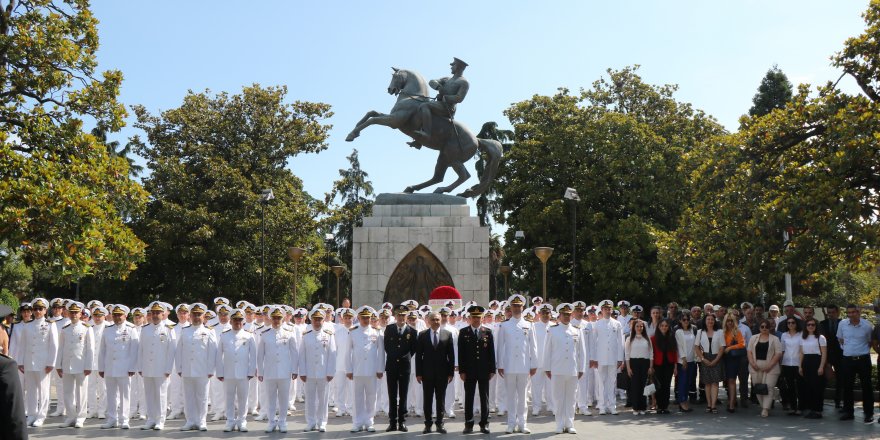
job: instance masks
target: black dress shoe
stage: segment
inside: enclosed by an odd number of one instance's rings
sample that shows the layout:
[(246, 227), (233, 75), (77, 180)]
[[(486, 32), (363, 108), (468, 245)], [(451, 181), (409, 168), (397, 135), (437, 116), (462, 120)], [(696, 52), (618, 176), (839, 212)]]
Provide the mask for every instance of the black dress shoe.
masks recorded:
[(839, 420), (844, 421), (852, 420), (854, 419), (854, 415), (852, 414), (843, 414), (839, 419)]
[(490, 434), (490, 430), (489, 430), (487, 425), (484, 425), (480, 427), (480, 432), (484, 434)]
[(430, 425), (426, 425), (422, 432), (423, 434), (427, 434), (432, 432), (432, 429)]
[(397, 430), (397, 426), (395, 423), (391, 423), (386, 430), (386, 432), (392, 432)]
[(473, 426), (468, 426), (466, 425), (462, 433), (463, 434), (469, 434), (474, 432), (473, 430)]
[(398, 430), (402, 432), (408, 432), (408, 429), (404, 422), (403, 424), (401, 421), (398, 426)]
[(436, 431), (441, 434), (447, 434), (447, 430), (443, 427), (444, 426), (438, 425)]

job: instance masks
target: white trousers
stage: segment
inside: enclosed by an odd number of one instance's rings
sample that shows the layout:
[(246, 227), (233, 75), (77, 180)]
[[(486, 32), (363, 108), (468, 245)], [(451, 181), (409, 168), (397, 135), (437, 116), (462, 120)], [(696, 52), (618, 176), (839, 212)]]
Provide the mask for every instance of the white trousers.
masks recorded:
[(87, 382), (88, 386), (88, 413), (91, 414), (104, 415), (106, 412), (106, 391), (104, 379), (98, 375), (97, 371), (93, 371), (88, 378)]
[(386, 381), (384, 373), (382, 379), (375, 378), (375, 386), (378, 392), (377, 403), (377, 410), (383, 411), (387, 416), (389, 409), (389, 404), (388, 389), (386, 385)]
[(211, 412), (214, 414), (220, 414), (225, 415), (225, 390), (222, 382), (215, 376), (210, 379), (211, 407)]
[(595, 393), (595, 370), (588, 368), (577, 382), (577, 386), (576, 399), (577, 407), (581, 409), (582, 413), (585, 413), (588, 408), (593, 404)]
[(616, 394), (615, 396), (617, 373), (618, 370), (616, 365), (600, 365), (598, 368), (598, 378), (596, 382), (597, 402), (597, 407), (601, 410), (609, 411), (616, 408)]
[(183, 377), (184, 411), (186, 421), (186, 425), (194, 426), (198, 427), (206, 425), (208, 400), (209, 377)]
[(106, 415), (107, 419), (107, 423), (117, 423), (122, 425), (129, 424), (130, 410), (131, 377), (127, 376), (119, 377), (113, 377), (105, 376), (105, 382), (107, 394), (107, 410)]
[(146, 409), (143, 379), (139, 374), (135, 374), (131, 379), (130, 413), (131, 414), (138, 414), (145, 415)]
[(226, 377), (223, 382), (225, 394), (225, 415), (228, 423), (239, 424), (243, 422), (248, 414), (249, 394), (250, 382), (247, 378), (237, 379)]
[(352, 403), (353, 393), (353, 381), (348, 379), (345, 371), (336, 371), (334, 378), (332, 382), (335, 383), (334, 390), (334, 402), (336, 407), (342, 410), (342, 412), (351, 414), (353, 405)]
[(145, 410), (141, 413), (146, 416), (147, 425), (157, 425), (164, 426), (166, 419), (168, 390), (170, 383), (170, 377), (163, 376), (159, 377), (142, 377), (142, 381), (144, 390)]
[[(445, 409), (444, 413), (447, 418), (452, 414), (454, 414), (454, 405), (456, 398), (456, 392), (455, 379), (447, 385), (445, 400)], [(440, 412), (435, 410), (434, 414), (438, 414)], [(458, 374), (454, 374), (455, 377), (458, 377)]]
[(575, 411), (575, 391), (577, 387), (578, 378), (575, 376), (553, 375), (551, 380), (549, 381), (552, 388), (552, 393), (555, 398), (555, 413), (556, 427), (557, 431), (573, 427)]
[[(260, 382), (258, 389), (259, 411), (259, 416), (264, 416), (268, 417), (268, 398), (267, 387), (264, 382)], [(273, 418), (269, 416), (268, 420), (273, 420)]]
[(504, 384), (507, 406), (507, 421), (508, 427), (518, 426), (521, 427), (526, 427), (527, 415), (526, 387), (529, 381), (529, 373), (517, 374), (506, 373), (504, 377)]
[(50, 387), (55, 387), (55, 394), (57, 401), (55, 413), (65, 413), (65, 408), (63, 404), (64, 388), (62, 379), (59, 375), (57, 369), (53, 369), (51, 373), (49, 374), (50, 378)]
[(290, 378), (274, 379), (269, 379), (265, 378), (261, 385), (266, 389), (267, 397), (267, 411), (268, 419), (270, 423), (274, 422), (286, 424), (287, 411), (289, 406)]
[(298, 380), (291, 380), (289, 388), (289, 410), (295, 410), (296, 408), (297, 381)]
[(535, 375), (531, 377), (532, 411), (538, 413), (541, 409), (545, 400), (545, 394), (546, 394), (547, 409), (552, 408), (551, 397), (549, 392), (547, 392), (549, 387), (549, 381), (546, 376), (544, 370), (538, 369)]
[(183, 379), (179, 375), (172, 373), (170, 380), (169, 390), (168, 394), (169, 404), (171, 414), (178, 416), (184, 412)]
[(329, 383), (325, 377), (317, 376), (315, 377), (308, 377), (305, 383), (305, 397), (306, 403), (305, 414), (307, 427), (326, 428), (328, 416)]
[(87, 389), (86, 376), (82, 373), (77, 374), (65, 373), (62, 379), (64, 394), (63, 398), (64, 406), (67, 416), (66, 422), (74, 421), (82, 424), (87, 416)]
[(42, 371), (25, 371), (24, 375), (25, 389), (24, 387), (27, 416), (38, 422), (43, 422), (46, 418), (48, 414), (50, 390), (50, 375)]
[[(376, 393), (376, 376), (353, 376), (351, 387), (353, 390), (353, 426), (358, 427), (369, 427), (374, 425), (374, 419), (376, 411), (377, 394)], [(343, 376), (347, 382), (349, 380)]]

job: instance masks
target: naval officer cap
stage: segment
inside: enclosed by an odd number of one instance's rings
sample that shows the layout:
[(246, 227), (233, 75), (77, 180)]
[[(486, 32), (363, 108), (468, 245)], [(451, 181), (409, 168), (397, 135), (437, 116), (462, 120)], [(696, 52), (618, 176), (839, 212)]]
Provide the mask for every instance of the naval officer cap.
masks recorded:
[(112, 313), (114, 315), (126, 315), (129, 313), (130, 309), (126, 306), (121, 304), (118, 304), (113, 306)]
[(536, 296), (531, 299), (532, 304), (536, 304), (538, 302), (544, 303), (542, 302), (544, 302), (543, 298), (539, 296)]
[(68, 311), (74, 313), (78, 313), (82, 311), (84, 307), (83, 303), (78, 302), (74, 301), (69, 304), (68, 303), (67, 309)]
[[(355, 311), (353, 309), (349, 308), (344, 308), (344, 310), (342, 313), (343, 316), (353, 316), (355, 315)], [(362, 306), (359, 310), (363, 309), (365, 307), (369, 307), (367, 306)], [(360, 310), (358, 313), (359, 317), (360, 315)], [(369, 309), (372, 310), (372, 308)]]
[(217, 317), (217, 314), (212, 310), (206, 310), (205, 315), (208, 320), (213, 319)]
[(475, 305), (468, 308), (467, 313), (472, 317), (482, 317), (486, 311), (486, 309), (481, 306), (477, 305)]
[(178, 314), (181, 312), (189, 312), (189, 305), (185, 303), (182, 303), (177, 305), (175, 309), (175, 313)]
[(216, 307), (216, 312), (220, 315), (227, 315), (231, 313), (232, 309), (229, 305), (225, 304), (220, 305)]
[(619, 307), (625, 308), (629, 308), (631, 304), (627, 301), (626, 300), (622, 300), (617, 303), (618, 308)]
[(418, 301), (412, 300), (407, 300), (403, 302), (404, 306), (405, 304), (409, 310), (414, 310), (418, 309), (419, 305)]
[(105, 316), (109, 313), (108, 312), (106, 308), (102, 306), (98, 306), (92, 309), (92, 315), (96, 317), (101, 317)]
[(587, 306), (587, 304), (583, 301), (577, 301), (571, 304), (574, 310), (585, 310)]
[(235, 303), (235, 308), (240, 309), (244, 309), (244, 305), (248, 304), (246, 300), (240, 300)]
[(281, 307), (272, 307), (271, 308), (268, 314), (271, 318), (282, 318), (284, 317), (284, 313)]
[(145, 314), (145, 309), (140, 307), (135, 307), (137, 308), (132, 309), (132, 315), (138, 317), (143, 317)]
[(643, 311), (643, 307), (640, 305), (636, 305), (631, 308), (632, 312), (637, 313), (639, 313)]
[(382, 304), (381, 308), (390, 310), (394, 308), (393, 304), (389, 302), (386, 302)]
[(60, 298), (54, 298), (51, 302), (51, 307), (53, 308), (60, 307), (64, 307), (64, 299)]
[(553, 307), (549, 304), (544, 303), (539, 307), (537, 309), (537, 313), (550, 313), (553, 311)]
[(214, 298), (213, 303), (217, 307), (218, 306), (222, 304), (228, 305), (230, 302), (227, 298), (223, 297), (218, 297)]
[(81, 312), (86, 318), (90, 318), (91, 317), (91, 313), (87, 308), (83, 308)]
[(448, 307), (441, 307), (438, 312), (439, 312), (440, 315), (444, 316), (448, 316), (452, 314), (453, 313), (451, 309)]
[(605, 300), (603, 300), (598, 304), (599, 308), (606, 308), (604, 307), (612, 308), (614, 307), (614, 303), (611, 300), (607, 299)]
[(21, 304), (20, 302), (19, 310), (32, 310), (32, 306), (31, 302), (22, 302)]
[(246, 313), (253, 313), (257, 311), (256, 306), (248, 302), (244, 303), (244, 307), (240, 307), (241, 310)]
[(196, 303), (191, 305), (190, 309), (190, 313), (195, 314), (201, 315), (206, 313), (207, 309), (208, 310), (206, 305), (202, 303)]
[(598, 310), (598, 307), (595, 305), (591, 305), (587, 307), (587, 313), (592, 314), (596, 314)]
[(573, 312), (574, 308), (572, 304), (568, 303), (560, 303), (556, 308), (556, 312), (560, 314), (570, 314)]
[(97, 306), (102, 306), (104, 305), (101, 301), (97, 300), (91, 300), (86, 305), (88, 309), (93, 309)]
[[(42, 298), (35, 298), (31, 303), (32, 308), (36, 309), (37, 308), (44, 308), (42, 309), (48, 308), (48, 302), (46, 299)], [(778, 311), (778, 306), (777, 309)]]
[(148, 306), (148, 310), (151, 312), (165, 312), (166, 310), (164, 304), (158, 301), (154, 301)]
[(499, 305), (499, 301), (495, 300), (491, 300), (488, 304), (489, 307), (491, 308), (496, 307)]
[[(371, 317), (376, 313), (374, 309), (369, 306), (365, 305), (360, 307), (357, 311), (357, 315), (360, 317)], [(350, 310), (352, 309), (347, 309)]]
[(379, 313), (380, 316), (390, 317), (391, 315), (391, 311), (388, 309), (382, 308), (380, 312)]
[(405, 303), (401, 303), (401, 304), (394, 308), (394, 314), (397, 315), (405, 315), (409, 313), (409, 309), (407, 305)]
[(511, 305), (520, 305), (520, 306), (524, 305), (526, 301), (524, 296), (519, 294), (513, 294), (515, 295), (511, 295), (508, 299), (508, 303)]
[(230, 316), (231, 320), (243, 320), (244, 318), (244, 312), (242, 309), (238, 308), (233, 310)]
[(315, 308), (310, 312), (309, 317), (313, 320), (318, 318), (323, 319), (324, 319), (326, 315), (326, 313), (323, 309), (319, 308)]

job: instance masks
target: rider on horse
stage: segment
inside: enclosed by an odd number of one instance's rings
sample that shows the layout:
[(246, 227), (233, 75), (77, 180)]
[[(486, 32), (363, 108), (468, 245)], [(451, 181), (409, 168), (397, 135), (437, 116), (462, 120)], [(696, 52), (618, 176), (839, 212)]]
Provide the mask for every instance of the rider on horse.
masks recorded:
[[(457, 104), (463, 101), (469, 89), (469, 82), (461, 75), (469, 64), (455, 57), (452, 63), (450, 63), (452, 76), (429, 81), (429, 87), (439, 91), (435, 101), (427, 101), (421, 104), (418, 110), (421, 121), (421, 129), (414, 133), (429, 139), (432, 135), (432, 115), (448, 118), (451, 124), (455, 113)], [(421, 144), (415, 140), (409, 144), (416, 148), (420, 148)]]

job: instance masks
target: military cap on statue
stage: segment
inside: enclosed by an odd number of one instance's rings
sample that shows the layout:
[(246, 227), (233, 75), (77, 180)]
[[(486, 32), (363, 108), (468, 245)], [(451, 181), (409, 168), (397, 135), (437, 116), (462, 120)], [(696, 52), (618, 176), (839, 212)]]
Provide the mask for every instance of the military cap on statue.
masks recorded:
[(599, 302), (598, 306), (600, 307), (598, 308), (603, 308), (607, 307), (612, 308), (614, 307), (614, 303), (610, 300), (606, 299)]
[(149, 309), (147, 309), (151, 312), (164, 312), (166, 311), (165, 307), (162, 303), (158, 301), (154, 301), (149, 305)]
[(119, 304), (115, 305), (112, 310), (112, 314), (116, 315), (119, 314), (126, 315), (128, 314), (130, 310), (127, 306)]
[(360, 307), (357, 312), (358, 316), (372, 317), (373, 314), (375, 314), (375, 310), (371, 307), (366, 305)]
[(642, 306), (638, 305), (636, 305), (631, 308), (632, 312), (642, 312), (643, 310)]
[(320, 308), (315, 308), (310, 312), (309, 316), (311, 319), (320, 318), (325, 318), (326, 314), (326, 312)]
[(244, 315), (244, 311), (240, 309), (234, 309), (230, 316), (230, 319), (239, 320), (243, 320), (245, 316)]
[(573, 312), (574, 308), (572, 304), (568, 303), (560, 303), (556, 308), (556, 312), (559, 313), (566, 314), (570, 314)]
[(629, 308), (631, 304), (627, 301), (626, 300), (622, 300), (617, 303), (618, 308), (619, 307), (622, 307)]
[(82, 311), (84, 307), (82, 303), (74, 301), (67, 306), (67, 310), (70, 312), (74, 313), (78, 313)]
[(92, 314), (93, 316), (98, 317), (107, 316), (108, 312), (106, 308), (102, 306), (98, 306), (94, 308), (93, 307)]
[(207, 311), (207, 307), (205, 304), (201, 303), (196, 303), (191, 305), (190, 309), (190, 313), (195, 314), (203, 314)]
[(481, 306), (477, 305), (475, 305), (468, 308), (467, 312), (470, 316), (475, 317), (482, 317), (483, 315), (486, 311), (486, 309)]
[(460, 59), (456, 57), (453, 57), (453, 61), (451, 64), (451, 65), (458, 64), (464, 67), (467, 67), (468, 65), (467, 63)]
[(224, 304), (228, 305), (230, 302), (227, 298), (223, 297), (216, 297), (215, 299), (214, 297), (213, 304), (216, 306), (223, 304)]

